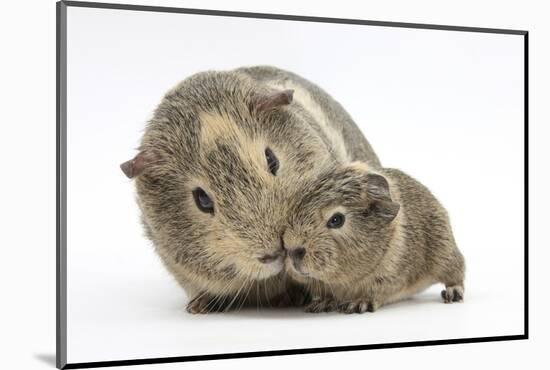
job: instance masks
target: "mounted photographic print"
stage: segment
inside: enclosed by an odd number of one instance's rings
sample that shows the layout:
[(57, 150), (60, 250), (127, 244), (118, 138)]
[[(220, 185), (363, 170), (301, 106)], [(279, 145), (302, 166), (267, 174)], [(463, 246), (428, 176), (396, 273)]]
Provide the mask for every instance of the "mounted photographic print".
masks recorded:
[(520, 339), (527, 339), (527, 31), (142, 6), (67, 1), (58, 3), (58, 167), (57, 364), (59, 368), (106, 366)]

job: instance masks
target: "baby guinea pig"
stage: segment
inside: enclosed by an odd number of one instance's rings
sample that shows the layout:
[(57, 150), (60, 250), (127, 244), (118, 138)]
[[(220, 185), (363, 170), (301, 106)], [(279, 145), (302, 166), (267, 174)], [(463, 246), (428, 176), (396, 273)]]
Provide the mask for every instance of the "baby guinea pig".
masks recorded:
[(246, 305), (275, 306), (300, 302), (301, 294), (286, 278), (282, 254), (282, 237), (288, 214), (289, 195), (304, 181), (314, 181), (325, 167), (352, 160), (360, 160), (376, 167), (379, 162), (371, 147), (349, 116), (339, 104), (318, 87), (297, 75), (272, 67), (251, 67), (228, 71), (201, 72), (186, 79), (165, 95), (145, 129), (137, 155), (120, 166), (128, 178), (134, 178), (145, 231), (165, 265), (184, 289), (190, 299), (186, 309), (193, 314), (225, 310)]
[(346, 313), (374, 311), (382, 305), (406, 298), (438, 282), (445, 284), (442, 296), (445, 303), (462, 301), (464, 296), (464, 258), (455, 243), (446, 211), (426, 187), (399, 170), (383, 168), (372, 170), (362, 163), (353, 163), (334, 171), (328, 171), (302, 189), (305, 193), (297, 202), (293, 209), (291, 221), (284, 234), (284, 246), (289, 257), (285, 262), (289, 274), (306, 285), (313, 299), (304, 309), (309, 312), (337, 311)]

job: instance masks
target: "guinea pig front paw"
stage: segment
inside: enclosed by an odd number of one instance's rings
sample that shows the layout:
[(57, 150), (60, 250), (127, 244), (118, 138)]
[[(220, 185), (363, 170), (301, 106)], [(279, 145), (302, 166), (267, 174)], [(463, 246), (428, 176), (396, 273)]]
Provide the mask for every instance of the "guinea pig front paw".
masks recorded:
[(186, 309), (188, 313), (195, 314), (204, 314), (223, 311), (225, 307), (223, 304), (224, 300), (219, 297), (214, 297), (208, 294), (201, 293), (190, 301), (187, 305)]
[(334, 299), (330, 298), (313, 297), (309, 303), (304, 306), (304, 311), (310, 313), (331, 312), (336, 310), (338, 305)]
[(338, 312), (349, 314), (354, 313), (375, 312), (379, 305), (376, 303), (368, 300), (362, 299), (358, 299), (351, 301), (340, 303), (337, 308)]
[(441, 291), (441, 295), (443, 299), (444, 303), (461, 302), (463, 302), (464, 293), (464, 289), (462, 286), (458, 285), (453, 285), (455, 286), (447, 286), (446, 289)]

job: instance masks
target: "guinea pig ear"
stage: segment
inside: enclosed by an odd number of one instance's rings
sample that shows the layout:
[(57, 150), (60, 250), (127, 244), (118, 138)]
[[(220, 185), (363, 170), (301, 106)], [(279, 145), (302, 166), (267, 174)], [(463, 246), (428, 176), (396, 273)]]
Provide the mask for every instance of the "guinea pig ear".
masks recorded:
[(372, 201), (371, 208), (377, 215), (387, 222), (391, 222), (397, 215), (400, 209), (400, 205), (392, 200), (389, 188), (389, 184), (385, 177), (377, 174), (370, 173), (366, 175), (367, 193), (368, 198)]
[(277, 91), (273, 92), (264, 94), (259, 94), (253, 97), (253, 100), (251, 106), (251, 110), (258, 112), (262, 112), (270, 110), (281, 106), (290, 104), (292, 102), (294, 90), (287, 90)]
[(124, 174), (130, 179), (135, 177), (141, 174), (145, 170), (153, 163), (156, 161), (156, 156), (153, 154), (145, 151), (141, 151), (132, 159), (121, 164), (120, 167)]

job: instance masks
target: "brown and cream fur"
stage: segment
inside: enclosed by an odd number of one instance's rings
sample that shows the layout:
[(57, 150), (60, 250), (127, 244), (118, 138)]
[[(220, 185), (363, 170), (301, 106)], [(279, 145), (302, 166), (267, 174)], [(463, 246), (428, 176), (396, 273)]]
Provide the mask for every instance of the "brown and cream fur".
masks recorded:
[[(406, 298), (438, 282), (443, 283), (447, 288), (441, 293), (445, 303), (462, 301), (464, 294), (464, 260), (455, 243), (446, 211), (426, 187), (399, 170), (382, 168), (372, 168), (362, 163), (352, 163), (326, 172), (301, 189), (308, 195), (298, 197), (292, 212), (292, 217), (284, 236), (284, 244), (290, 255), (293, 248), (304, 248), (300, 259), (288, 259), (286, 267), (290, 275), (307, 286), (312, 298), (305, 310), (311, 312), (338, 311), (347, 313), (373, 311), (382, 305)], [(328, 229), (325, 222), (336, 212), (345, 215), (345, 223), (339, 229)]]
[[(187, 308), (189, 312), (200, 313), (232, 308), (247, 304), (276, 305), (304, 301), (301, 292), (285, 273), (282, 257), (266, 262), (266, 258), (283, 251), (282, 239), (291, 211), (291, 206), (304, 184), (315, 182), (320, 173), (341, 163), (359, 160), (378, 168), (379, 162), (371, 147), (350, 117), (341, 106), (317, 86), (294, 74), (271, 67), (252, 67), (228, 71), (199, 73), (184, 80), (165, 95), (145, 129), (137, 156), (120, 166), (129, 178), (135, 178), (138, 200), (146, 233), (167, 268), (181, 285), (191, 299)], [(199, 210), (191, 193), (198, 187), (206, 191), (214, 204), (214, 213), (206, 213)], [(276, 176), (269, 172), (264, 151), (269, 148), (277, 155), (280, 165)]]

